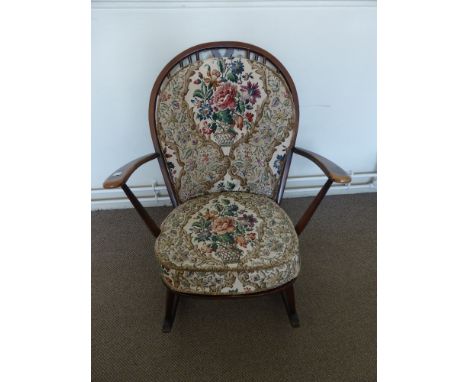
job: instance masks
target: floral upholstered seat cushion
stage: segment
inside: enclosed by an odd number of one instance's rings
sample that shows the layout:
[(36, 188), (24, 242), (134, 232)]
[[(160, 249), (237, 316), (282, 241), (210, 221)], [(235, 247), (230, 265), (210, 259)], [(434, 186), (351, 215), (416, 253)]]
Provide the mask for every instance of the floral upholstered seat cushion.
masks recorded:
[(155, 250), (161, 266), (163, 282), (170, 288), (180, 292), (198, 294), (245, 294), (258, 292), (278, 287), (297, 277), (300, 267), (299, 258), (298, 239), (293, 224), (285, 212), (272, 200), (265, 196), (240, 192), (224, 192), (209, 194), (192, 199), (174, 209), (163, 222), (160, 235), (156, 241)]

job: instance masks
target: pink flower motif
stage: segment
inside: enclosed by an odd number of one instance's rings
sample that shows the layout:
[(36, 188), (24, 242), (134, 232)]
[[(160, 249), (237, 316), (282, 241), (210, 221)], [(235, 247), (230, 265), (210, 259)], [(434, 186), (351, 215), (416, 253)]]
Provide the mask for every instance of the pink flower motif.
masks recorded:
[(247, 93), (249, 100), (251, 104), (255, 104), (257, 99), (261, 97), (261, 94), (258, 83), (255, 83), (255, 84), (250, 81), (248, 81), (247, 85), (245, 85), (241, 86), (241, 91)]
[(234, 110), (236, 106), (236, 102), (235, 98), (237, 94), (237, 87), (230, 83), (225, 83), (218, 87), (214, 95), (213, 100), (214, 104), (221, 110), (225, 110), (227, 109)]
[(219, 217), (214, 220), (212, 227), (212, 231), (217, 234), (221, 235), (227, 233), (233, 232), (235, 230), (235, 226), (234, 221), (232, 218), (228, 217)]
[(161, 101), (166, 102), (164, 101), (168, 101), (171, 97), (171, 94), (164, 92), (163, 91), (160, 95), (161, 99)]
[(204, 127), (202, 128), (202, 132), (204, 135), (208, 135), (212, 134), (212, 130), (211, 129), (207, 127)]

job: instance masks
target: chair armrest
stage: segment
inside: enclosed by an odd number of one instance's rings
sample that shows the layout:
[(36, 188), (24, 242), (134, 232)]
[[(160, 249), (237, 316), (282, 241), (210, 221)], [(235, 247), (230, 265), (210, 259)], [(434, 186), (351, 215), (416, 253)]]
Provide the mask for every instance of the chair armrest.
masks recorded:
[(160, 229), (127, 185), (126, 182), (135, 170), (145, 163), (161, 156), (157, 153), (152, 153), (138, 158), (128, 163), (112, 173), (105, 181), (102, 186), (106, 189), (111, 189), (121, 187), (132, 204), (154, 237), (158, 237), (160, 233)]
[(298, 154), (314, 162), (324, 173), (327, 177), (337, 183), (347, 183), (351, 182), (351, 177), (341, 168), (337, 165), (331, 161), (317, 154), (307, 150), (298, 147), (294, 147), (293, 152)]
[(103, 187), (106, 189), (118, 188), (125, 184), (134, 171), (140, 167), (140, 166), (149, 161), (158, 158), (160, 155), (157, 153), (153, 153), (145, 155), (134, 160), (121, 167), (115, 171), (107, 178), (103, 184)]
[(307, 208), (298, 222), (295, 227), (296, 232), (298, 235), (303, 231), (331, 186), (333, 182), (340, 183), (347, 183), (351, 182), (351, 177), (341, 168), (329, 160), (317, 154), (301, 148), (293, 147), (292, 151), (314, 162), (325, 174), (328, 178), (327, 182), (326, 182)]

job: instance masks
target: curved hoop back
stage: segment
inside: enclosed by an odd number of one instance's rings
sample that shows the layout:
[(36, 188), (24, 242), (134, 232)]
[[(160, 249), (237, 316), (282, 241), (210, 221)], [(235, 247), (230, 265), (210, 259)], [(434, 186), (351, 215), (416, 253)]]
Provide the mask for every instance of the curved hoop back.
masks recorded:
[[(272, 151), (268, 154), (276, 156), (281, 161), (270, 159), (270, 167), (274, 166), (277, 170), (275, 184), (264, 191), (242, 186), (244, 169), (229, 168), (229, 182), (209, 175), (204, 188), (205, 192), (225, 191), (243, 191), (267, 194), (279, 203), (282, 198), (298, 129), (299, 113), (299, 105), (297, 93), (293, 80), (286, 69), (273, 55), (261, 48), (247, 43), (230, 41), (203, 43), (180, 53), (165, 66), (155, 81), (151, 94), (149, 106), (149, 124), (155, 151), (160, 154), (159, 162), (172, 204), (176, 206), (190, 198), (204, 192), (196, 189), (193, 194), (181, 192), (180, 186), (175, 179), (175, 173), (180, 170), (183, 175), (191, 171), (190, 165), (176, 170), (170, 157), (175, 156), (174, 148), (167, 145), (166, 137), (173, 132), (162, 131), (159, 115), (164, 114), (167, 120), (190, 114), (195, 117), (195, 121), (183, 121), (185, 131), (179, 132), (177, 139), (183, 140), (188, 137), (193, 140), (193, 129), (200, 130), (199, 136), (208, 137), (210, 148), (214, 136), (218, 146), (241, 145), (248, 140), (246, 132), (250, 126), (258, 126), (257, 115), (263, 115), (264, 106), (259, 107), (260, 99), (268, 98), (272, 108), (277, 108), (281, 101), (289, 107), (290, 118), (284, 123), (288, 128), (289, 134), (285, 140), (285, 132), (277, 144), (281, 144), (281, 151)], [(198, 148), (197, 153), (216, 165), (223, 166), (222, 161), (240, 161), (227, 149), (224, 153), (218, 148), (219, 153), (211, 157), (209, 152), (201, 154)], [(181, 86), (185, 92), (192, 92), (184, 99), (174, 97), (172, 93), (163, 91), (169, 88), (182, 94)], [(271, 72), (270, 77), (262, 76), (266, 91), (258, 90), (256, 80), (262, 83), (262, 79), (258, 76), (259, 72)], [(256, 160), (260, 163), (263, 159), (241, 152), (240, 156), (246, 160)], [(273, 115), (269, 121), (263, 122), (272, 125), (284, 114), (279, 113)], [(183, 160), (186, 165), (191, 151), (187, 149)], [(191, 190), (197, 185), (193, 183), (184, 188)], [(191, 90), (186, 87), (194, 87), (199, 83), (199, 89)], [(181, 80), (177, 83), (173, 83), (177, 75)], [(238, 177), (239, 187), (234, 189)], [(267, 107), (266, 116), (271, 115)], [(230, 96), (237, 93), (237, 98)], [(249, 166), (257, 166), (252, 162)]]

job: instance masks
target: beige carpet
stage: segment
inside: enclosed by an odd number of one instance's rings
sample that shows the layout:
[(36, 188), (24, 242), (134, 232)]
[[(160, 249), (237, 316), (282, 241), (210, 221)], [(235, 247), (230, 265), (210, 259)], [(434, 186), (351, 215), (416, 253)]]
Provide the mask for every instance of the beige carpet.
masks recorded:
[[(280, 296), (266, 296), (255, 299), (219, 301), (183, 298), (180, 302), (171, 334), (163, 334), (160, 329), (164, 310), (164, 288), (159, 278), (157, 264), (152, 252), (154, 240), (134, 210), (99, 211), (92, 213), (92, 381), (107, 381), (315, 381), (376, 381), (376, 193), (326, 197), (307, 228), (300, 237), (302, 269), (296, 285), (296, 298), (301, 327), (297, 329), (291, 328)], [(310, 199), (287, 199), (282, 204), (295, 223), (309, 200)], [(171, 208), (152, 208), (149, 213), (160, 223)]]

